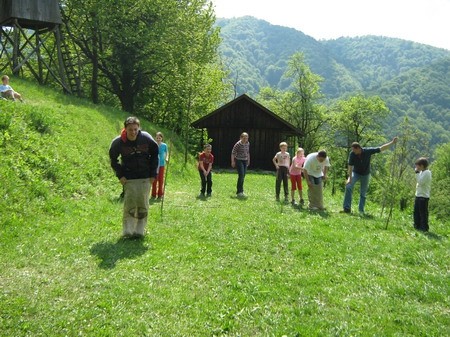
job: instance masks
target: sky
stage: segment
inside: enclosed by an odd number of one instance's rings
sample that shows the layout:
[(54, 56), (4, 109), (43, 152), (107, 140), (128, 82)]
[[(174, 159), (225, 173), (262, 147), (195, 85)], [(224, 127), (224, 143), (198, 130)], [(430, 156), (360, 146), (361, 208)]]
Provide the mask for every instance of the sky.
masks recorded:
[(211, 0), (213, 4), (217, 18), (227, 18), (240, 17), (248, 15), (267, 21), (272, 24), (294, 28), (318, 40), (369, 35), (373, 35), (404, 39), (450, 50), (450, 0)]

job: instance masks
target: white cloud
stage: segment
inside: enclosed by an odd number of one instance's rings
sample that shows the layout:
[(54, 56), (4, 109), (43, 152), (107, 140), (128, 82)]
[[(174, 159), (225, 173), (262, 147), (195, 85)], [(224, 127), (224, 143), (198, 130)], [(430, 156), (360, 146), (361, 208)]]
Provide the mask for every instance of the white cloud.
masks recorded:
[(450, 50), (450, 39), (447, 35), (450, 31), (450, 0), (295, 0), (213, 0), (217, 17), (229, 18), (250, 15), (265, 20), (273, 24), (295, 28), (317, 39), (326, 39), (350, 36), (376, 35), (399, 38), (418, 42)]

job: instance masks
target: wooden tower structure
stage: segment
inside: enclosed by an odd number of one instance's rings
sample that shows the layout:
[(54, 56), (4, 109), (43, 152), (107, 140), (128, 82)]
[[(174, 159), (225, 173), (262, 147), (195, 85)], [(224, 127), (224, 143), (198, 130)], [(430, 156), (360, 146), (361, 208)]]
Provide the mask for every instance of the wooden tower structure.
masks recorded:
[(0, 0), (0, 75), (8, 71), (15, 75), (26, 71), (32, 74), (40, 84), (45, 84), (52, 79), (61, 85), (65, 93), (80, 94), (80, 85), (77, 79), (75, 68), (70, 59), (67, 45), (62, 35), (63, 23), (61, 17), (60, 5), (58, 0)]

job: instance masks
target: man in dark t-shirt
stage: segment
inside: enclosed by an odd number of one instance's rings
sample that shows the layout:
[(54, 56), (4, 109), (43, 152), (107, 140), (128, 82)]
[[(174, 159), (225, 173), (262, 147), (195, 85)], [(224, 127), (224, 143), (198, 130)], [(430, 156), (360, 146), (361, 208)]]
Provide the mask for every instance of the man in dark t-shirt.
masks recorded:
[(368, 189), (370, 177), (370, 161), (373, 154), (384, 151), (397, 142), (397, 137), (394, 137), (392, 141), (379, 147), (372, 147), (362, 148), (359, 143), (356, 142), (352, 143), (352, 150), (350, 153), (348, 163), (348, 179), (346, 183), (345, 193), (343, 205), (343, 212), (347, 213), (351, 213), (352, 194), (354, 186), (360, 180), (360, 191), (359, 210), (360, 214), (364, 214), (364, 210), (366, 198), (366, 194)]
[(124, 127), (120, 135), (114, 138), (110, 147), (109, 154), (112, 168), (123, 187), (124, 192), (123, 225), (123, 236), (126, 238), (143, 238), (148, 216), (150, 187), (157, 174), (159, 159), (159, 150), (158, 145), (151, 135), (140, 129), (140, 122), (138, 118), (134, 117), (128, 117), (124, 123)]

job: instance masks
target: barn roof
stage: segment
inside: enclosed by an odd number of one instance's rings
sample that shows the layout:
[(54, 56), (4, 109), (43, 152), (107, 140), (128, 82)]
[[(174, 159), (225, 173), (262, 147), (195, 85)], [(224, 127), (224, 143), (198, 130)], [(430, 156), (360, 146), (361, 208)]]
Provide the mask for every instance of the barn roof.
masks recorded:
[[(303, 133), (294, 126), (277, 115), (259, 103), (254, 100), (246, 94), (242, 94), (233, 100), (215, 110), (190, 124), (192, 127), (200, 128), (225, 127), (222, 125), (215, 125), (217, 119), (215, 117), (226, 112), (232, 106), (241, 104), (246, 101), (253, 105), (257, 107), (260, 113), (261, 112), (267, 116), (269, 120), (272, 120), (275, 124), (283, 129), (283, 131), (296, 135)], [(270, 125), (260, 126), (262, 128), (271, 128), (275, 125), (272, 122)]]

